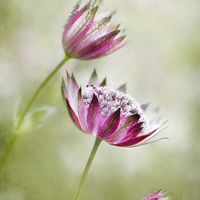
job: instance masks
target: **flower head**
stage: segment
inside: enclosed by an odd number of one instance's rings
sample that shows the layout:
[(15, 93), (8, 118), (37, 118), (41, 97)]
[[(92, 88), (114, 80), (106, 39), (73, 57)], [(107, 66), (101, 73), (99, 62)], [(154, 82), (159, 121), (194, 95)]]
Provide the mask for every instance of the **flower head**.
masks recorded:
[(143, 105), (138, 104), (133, 98), (125, 93), (126, 89), (125, 85), (123, 85), (117, 90), (111, 88), (106, 86), (106, 78), (100, 84), (95, 69), (84, 92), (78, 86), (73, 75), (71, 77), (67, 72), (67, 89), (65, 85), (64, 80), (62, 80), (62, 91), (64, 102), (65, 102), (70, 116), (72, 120), (78, 128), (82, 131), (95, 136), (107, 142), (112, 145), (123, 147), (132, 146), (137, 145), (149, 139), (156, 134), (160, 126), (159, 124), (159, 120), (148, 121), (144, 114), (145, 107), (147, 107), (147, 104)]
[(168, 197), (164, 197), (164, 195), (160, 189), (159, 191), (157, 191), (151, 194), (144, 198), (142, 199), (145, 200), (169, 200), (169, 198)]
[(62, 38), (63, 48), (64, 46), (65, 53), (71, 57), (82, 59), (91, 59), (100, 57), (108, 54), (112, 52), (122, 46), (127, 42), (124, 40), (126, 36), (121, 35), (121, 30), (119, 30), (119, 24), (115, 27), (109, 27), (109, 24), (115, 12), (106, 11), (96, 16), (97, 10), (99, 9), (99, 5), (101, 1), (94, 0), (90, 0), (84, 7), (80, 9), (81, 0), (78, 0), (65, 25)]

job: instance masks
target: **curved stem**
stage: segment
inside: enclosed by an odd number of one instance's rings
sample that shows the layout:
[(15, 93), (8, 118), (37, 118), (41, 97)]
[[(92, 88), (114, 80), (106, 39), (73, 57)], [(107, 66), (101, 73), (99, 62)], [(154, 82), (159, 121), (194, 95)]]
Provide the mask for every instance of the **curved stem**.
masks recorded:
[(0, 166), (0, 173), (1, 171), (1, 170), (6, 159), (8, 154), (9, 154), (12, 148), (12, 146), (15, 140), (16, 140), (17, 134), (13, 134), (5, 150), (1, 159)]
[(70, 59), (70, 57), (66, 55), (65, 57), (54, 69), (46, 78), (40, 85), (35, 92), (27, 104), (17, 124), (14, 128), (12, 132), (12, 136), (11, 137), (0, 161), (0, 173), (2, 168), (2, 167), (6, 159), (9, 154), (11, 149), (12, 149), (13, 143), (15, 142), (17, 135), (18, 137), (17, 132), (19, 129), (26, 115), (32, 104), (40, 92), (46, 85), (54, 75), (66, 61)]
[(86, 165), (81, 177), (79, 184), (74, 200), (77, 200), (79, 196), (81, 189), (82, 185), (87, 174), (89, 170), (95, 155), (100, 144), (102, 140), (97, 137), (96, 136), (95, 142), (89, 157)]
[(15, 128), (13, 132), (17, 132), (17, 131), (22, 123), (25, 116), (31, 106), (33, 102), (36, 98), (40, 92), (46, 85), (53, 76), (66, 61), (70, 59), (70, 57), (66, 56), (54, 69), (46, 78), (40, 85), (35, 92), (32, 97), (29, 101), (25, 109), (20, 118), (18, 123)]

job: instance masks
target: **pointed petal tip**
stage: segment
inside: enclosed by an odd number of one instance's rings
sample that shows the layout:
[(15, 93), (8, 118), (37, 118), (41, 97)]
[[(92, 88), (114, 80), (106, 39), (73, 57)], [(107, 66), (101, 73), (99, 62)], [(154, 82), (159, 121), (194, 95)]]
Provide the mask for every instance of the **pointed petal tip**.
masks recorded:
[(62, 89), (66, 89), (66, 87), (65, 82), (63, 77), (62, 76), (61, 87)]
[(100, 84), (99, 83), (98, 76), (96, 70), (97, 69), (94, 69), (89, 80), (88, 85), (94, 85), (99, 86)]
[(98, 77), (95, 67), (92, 73), (91, 78), (92, 79), (97, 79)]
[(75, 78), (73, 72), (71, 78), (74, 84), (78, 86), (78, 85)]
[(120, 86), (117, 90), (118, 90), (123, 93), (126, 93), (126, 83), (124, 83), (124, 84)]
[(114, 10), (109, 13), (109, 14), (111, 17), (116, 14), (117, 10)]
[(100, 6), (100, 4), (101, 4), (103, 0), (93, 0), (95, 1), (91, 0), (90, 1), (90, 3), (92, 7), (96, 5), (96, 6)]
[(107, 82), (106, 78), (104, 78), (100, 85), (101, 86), (103, 87), (106, 86)]
[(140, 107), (143, 111), (146, 111), (149, 106), (151, 103), (152, 102), (147, 102), (149, 103), (141, 104)]
[(67, 79), (67, 80), (71, 79), (71, 77), (66, 69)]

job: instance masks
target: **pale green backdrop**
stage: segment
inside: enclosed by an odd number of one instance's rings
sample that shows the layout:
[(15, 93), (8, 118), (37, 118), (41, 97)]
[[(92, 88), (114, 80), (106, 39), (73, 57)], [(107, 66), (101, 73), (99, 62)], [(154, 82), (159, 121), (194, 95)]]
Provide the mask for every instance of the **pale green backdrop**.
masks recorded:
[[(98, 151), (81, 193), (80, 200), (140, 200), (148, 194), (156, 190), (161, 189), (174, 200), (200, 200), (200, 194), (200, 38), (200, 0), (104, 0), (101, 10), (118, 10), (112, 24), (121, 23), (131, 41), (125, 47), (106, 57), (90, 61), (83, 61), (71, 60), (65, 64), (40, 95), (32, 108), (42, 105), (49, 105), (56, 108), (57, 112), (53, 114), (42, 128), (18, 138), (4, 167), (0, 179), (0, 200), (71, 200), (77, 188), (80, 176), (94, 142), (94, 138), (79, 131), (71, 122), (66, 109), (62, 101), (60, 89), (61, 77), (66, 77), (65, 70), (73, 71), (78, 82), (84, 87), (92, 71), (96, 68), (100, 78), (107, 77), (109, 86), (117, 88), (126, 81), (128, 93), (141, 103), (151, 102), (150, 109), (160, 108), (163, 121), (168, 120), (168, 128), (159, 134), (157, 138), (167, 136), (170, 140), (164, 140), (154, 144), (136, 148), (119, 148), (111, 146), (103, 142)], [(0, 5), (0, 121), (0, 157), (10, 137), (10, 132), (12, 128), (12, 120), (17, 101), (21, 98), (21, 104), (25, 104), (35, 89), (47, 75), (64, 56), (61, 41), (63, 26), (75, 1), (69, 0), (1, 0)]]

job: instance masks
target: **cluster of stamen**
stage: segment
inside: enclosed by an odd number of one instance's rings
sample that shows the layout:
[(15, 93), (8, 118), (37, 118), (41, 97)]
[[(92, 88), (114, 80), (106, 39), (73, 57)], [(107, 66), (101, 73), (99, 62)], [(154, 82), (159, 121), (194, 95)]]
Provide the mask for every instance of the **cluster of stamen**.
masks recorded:
[(100, 111), (101, 115), (105, 118), (109, 116), (113, 113), (118, 109), (120, 108), (120, 114), (122, 117), (126, 117), (138, 113), (140, 116), (139, 122), (143, 122), (143, 127), (147, 128), (148, 126), (148, 122), (143, 113), (143, 110), (141, 109), (139, 104), (129, 95), (123, 93), (117, 90), (115, 90), (106, 86), (96, 87), (92, 85), (91, 86), (87, 86), (86, 90), (82, 91), (84, 92), (82, 93), (86, 108), (88, 108), (93, 96), (94, 93), (98, 99), (100, 107)]

